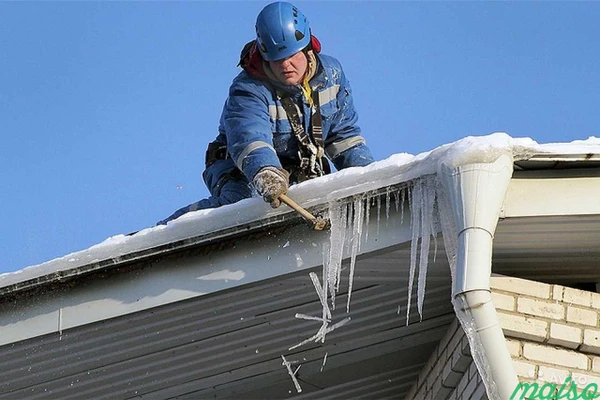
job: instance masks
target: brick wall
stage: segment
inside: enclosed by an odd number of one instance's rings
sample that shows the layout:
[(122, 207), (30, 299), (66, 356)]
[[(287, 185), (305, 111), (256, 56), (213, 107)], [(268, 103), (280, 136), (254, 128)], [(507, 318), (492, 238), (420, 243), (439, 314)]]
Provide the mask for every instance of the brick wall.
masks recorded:
[(455, 320), (444, 337), (436, 348), (421, 372), (405, 400), (452, 400), (485, 399), (485, 388), (471, 356), (468, 340), (457, 320)]
[[(568, 376), (580, 390), (593, 383), (600, 387), (600, 294), (583, 291), (561, 286), (508, 277), (494, 276), (491, 281), (492, 295), (506, 339), (506, 343), (513, 360), (520, 382), (537, 383), (540, 388), (547, 383), (555, 383), (559, 388)], [(482, 381), (471, 358), (468, 341), (458, 322), (454, 322), (422, 370), (406, 399), (411, 400), (478, 400), (487, 399)]]
[(579, 290), (558, 285), (550, 285), (537, 282), (513, 278), (496, 276), (491, 279), (492, 295), (507, 341), (507, 345), (514, 362), (520, 382), (536, 382), (540, 387), (547, 383), (556, 383), (559, 389), (568, 376), (578, 389), (583, 389), (590, 384), (600, 385), (600, 294)]

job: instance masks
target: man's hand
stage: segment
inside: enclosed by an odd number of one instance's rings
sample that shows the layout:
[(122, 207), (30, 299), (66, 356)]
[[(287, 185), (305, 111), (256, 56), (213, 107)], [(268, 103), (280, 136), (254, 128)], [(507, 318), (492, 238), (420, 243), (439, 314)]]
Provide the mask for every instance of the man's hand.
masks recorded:
[(271, 203), (272, 208), (276, 208), (281, 205), (281, 201), (279, 199), (279, 195), (287, 193), (289, 177), (289, 173), (285, 170), (270, 166), (261, 169), (255, 176), (253, 180), (253, 183), (258, 193), (263, 197), (264, 201)]

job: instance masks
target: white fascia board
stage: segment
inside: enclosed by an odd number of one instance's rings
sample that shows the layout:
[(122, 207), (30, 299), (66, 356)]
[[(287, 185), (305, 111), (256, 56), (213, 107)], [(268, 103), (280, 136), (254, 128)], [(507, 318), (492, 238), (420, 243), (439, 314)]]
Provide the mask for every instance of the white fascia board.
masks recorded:
[[(303, 224), (294, 226), (275, 236), (265, 236), (259, 239), (246, 240), (242, 238), (232, 248), (200, 255), (151, 261), (148, 267), (111, 275), (101, 279), (85, 280), (69, 289), (46, 292), (5, 304), (0, 311), (0, 346), (46, 334), (59, 333), (67, 329), (133, 313), (139, 311), (260, 281), (291, 273), (298, 272), (322, 265), (324, 246), (329, 244), (329, 232), (313, 231)], [(389, 219), (385, 219), (385, 211), (378, 222), (376, 207), (372, 207), (368, 230), (369, 240), (362, 243), (359, 255), (376, 251), (410, 241), (412, 235), (408, 206), (403, 213), (392, 206), (389, 215)], [(350, 256), (347, 248), (344, 259)], [(368, 232), (363, 231), (363, 241)]]
[(535, 177), (514, 175), (510, 182), (501, 214), (501, 218), (540, 216), (581, 215), (600, 214), (600, 176), (568, 176), (569, 171), (564, 169), (565, 177), (557, 177), (556, 172), (548, 173), (538, 172)]

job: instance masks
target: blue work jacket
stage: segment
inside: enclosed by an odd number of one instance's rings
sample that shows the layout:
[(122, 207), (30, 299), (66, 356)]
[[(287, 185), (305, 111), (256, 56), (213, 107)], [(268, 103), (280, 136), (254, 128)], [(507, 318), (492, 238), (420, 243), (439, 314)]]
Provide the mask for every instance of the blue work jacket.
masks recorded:
[[(234, 163), (251, 182), (259, 170), (267, 166), (282, 168), (281, 159), (293, 160), (298, 159), (299, 145), (278, 95), (282, 93), (291, 96), (298, 108), (306, 133), (310, 134), (312, 110), (299, 85), (291, 86), (265, 79), (260, 79), (243, 70), (234, 80), (229, 90), (229, 95), (225, 103), (220, 120), (218, 141), (227, 145), (227, 151)], [(318, 93), (320, 107), (325, 153), (338, 169), (355, 166), (366, 166), (374, 160), (357, 124), (358, 117), (354, 107), (351, 88), (338, 60), (327, 55), (315, 54), (318, 62), (317, 71), (309, 83), (313, 91)]]

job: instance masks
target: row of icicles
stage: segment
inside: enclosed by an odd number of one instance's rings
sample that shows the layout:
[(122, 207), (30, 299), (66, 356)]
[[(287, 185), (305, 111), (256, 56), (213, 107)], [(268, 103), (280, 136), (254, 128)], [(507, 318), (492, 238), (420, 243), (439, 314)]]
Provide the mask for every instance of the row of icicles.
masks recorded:
[[(444, 240), (448, 257), (454, 257), (456, 244), (452, 239), (454, 235), (448, 235), (454, 228), (448, 202), (436, 175), (427, 175), (398, 186), (387, 187), (384, 192), (378, 191), (335, 202), (329, 203), (329, 218), (331, 222), (330, 241), (324, 245), (324, 257), (321, 280), (314, 271), (309, 274), (322, 307), (321, 317), (296, 313), (295, 318), (321, 322), (321, 326), (314, 335), (299, 343), (290, 347), (290, 351), (309, 343), (324, 343), (327, 334), (349, 322), (352, 318), (346, 317), (332, 324), (333, 312), (336, 308), (336, 294), (339, 293), (342, 274), (342, 262), (345, 256), (350, 255), (348, 274), (348, 293), (346, 305), (346, 314), (350, 311), (351, 297), (354, 284), (354, 276), (357, 256), (361, 249), (361, 244), (369, 240), (369, 230), (364, 228), (370, 225), (371, 208), (376, 207), (377, 228), (376, 233), (377, 238), (383, 213), (387, 223), (392, 209), (400, 213), (400, 224), (404, 225), (404, 209), (407, 202), (410, 216), (411, 237), (408, 296), (406, 311), (406, 322), (408, 326), (414, 284), (417, 279), (417, 307), (420, 318), (423, 319), (423, 305), (425, 296), (427, 269), (432, 238), (434, 251), (433, 257), (434, 263), (437, 253), (437, 232), (444, 232)], [(293, 371), (291, 365), (298, 361), (288, 361), (282, 354), (283, 364), (287, 369), (298, 392), (302, 391), (296, 376), (300, 366)], [(321, 370), (325, 365), (328, 353), (325, 353)]]

